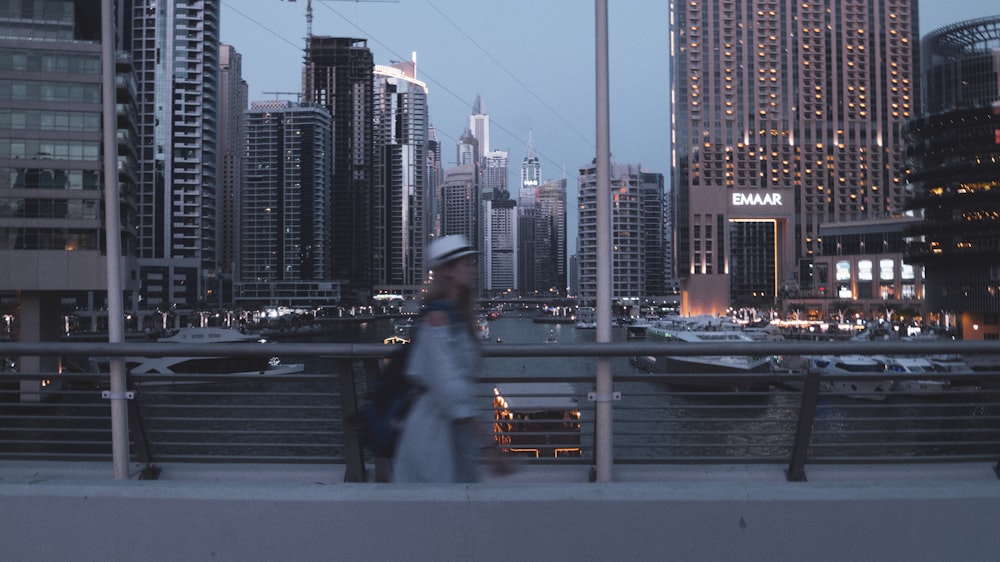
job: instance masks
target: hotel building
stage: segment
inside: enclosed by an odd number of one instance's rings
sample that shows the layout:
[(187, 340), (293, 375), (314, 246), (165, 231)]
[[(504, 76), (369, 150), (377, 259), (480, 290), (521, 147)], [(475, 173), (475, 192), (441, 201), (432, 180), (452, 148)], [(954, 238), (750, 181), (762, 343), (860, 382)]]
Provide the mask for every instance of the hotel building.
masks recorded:
[(846, 223), (888, 218), (902, 212), (905, 204), (902, 123), (915, 114), (917, 103), (917, 4), (916, 0), (766, 1), (729, 0), (718, 2), (671, 2), (671, 50), (672, 186), (676, 266), (681, 288), (681, 310), (683, 314), (721, 313), (731, 306), (777, 306), (780, 291), (793, 296), (813, 296), (819, 289), (813, 265), (822, 245), (821, 226), (829, 222)]

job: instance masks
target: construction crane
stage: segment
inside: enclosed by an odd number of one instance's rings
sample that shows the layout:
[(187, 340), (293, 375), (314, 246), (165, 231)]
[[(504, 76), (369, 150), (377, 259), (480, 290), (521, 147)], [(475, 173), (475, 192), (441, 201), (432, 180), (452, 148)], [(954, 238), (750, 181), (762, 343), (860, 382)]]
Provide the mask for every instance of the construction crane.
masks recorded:
[[(312, 37), (312, 23), (313, 19), (312, 0), (307, 0), (306, 16), (307, 30), (307, 38)], [(398, 3), (398, 0), (316, 0), (319, 1), (338, 1), (342, 2), (365, 3)], [(297, 0), (286, 0), (291, 3)]]

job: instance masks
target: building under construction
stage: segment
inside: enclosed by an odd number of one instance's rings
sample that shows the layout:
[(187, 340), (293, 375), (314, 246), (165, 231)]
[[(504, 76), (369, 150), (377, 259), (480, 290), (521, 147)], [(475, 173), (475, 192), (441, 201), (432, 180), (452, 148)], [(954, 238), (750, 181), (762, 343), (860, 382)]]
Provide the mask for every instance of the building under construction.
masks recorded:
[(330, 261), (334, 279), (343, 282), (342, 295), (346, 302), (366, 303), (371, 290), (371, 203), (373, 111), (373, 57), (365, 39), (319, 36), (310, 36), (307, 40), (303, 78), (303, 101), (319, 104), (327, 108), (332, 116), (333, 136), (331, 179), (332, 240)]

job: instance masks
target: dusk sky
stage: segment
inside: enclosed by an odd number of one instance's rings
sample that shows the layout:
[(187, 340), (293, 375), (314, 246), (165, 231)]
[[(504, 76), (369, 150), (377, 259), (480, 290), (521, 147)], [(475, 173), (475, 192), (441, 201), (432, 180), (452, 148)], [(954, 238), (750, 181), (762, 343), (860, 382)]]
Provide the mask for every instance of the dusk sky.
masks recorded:
[[(428, 84), (431, 121), (437, 131), (445, 166), (454, 165), (456, 141), (468, 123), (474, 99), (481, 94), (491, 121), (491, 148), (509, 151), (512, 179), (517, 177), (530, 134), (541, 158), (543, 179), (568, 176), (571, 206), (575, 206), (576, 170), (593, 160), (595, 149), (594, 2), (583, 0), (509, 0), (489, 3), (464, 0), (314, 0), (312, 34), (366, 38), (377, 65), (410, 59), (416, 51), (418, 78)], [(609, 7), (611, 149), (614, 162), (638, 163), (669, 178), (669, 93), (668, 0), (610, 0)], [(275, 98), (263, 92), (298, 92), (306, 28), (306, 0), (222, 0), (221, 39), (243, 55), (243, 73), (249, 87), (251, 101)], [(958, 21), (1000, 14), (997, 0), (924, 0), (920, 9), (921, 35)], [(575, 238), (575, 216), (573, 220), (571, 240)]]

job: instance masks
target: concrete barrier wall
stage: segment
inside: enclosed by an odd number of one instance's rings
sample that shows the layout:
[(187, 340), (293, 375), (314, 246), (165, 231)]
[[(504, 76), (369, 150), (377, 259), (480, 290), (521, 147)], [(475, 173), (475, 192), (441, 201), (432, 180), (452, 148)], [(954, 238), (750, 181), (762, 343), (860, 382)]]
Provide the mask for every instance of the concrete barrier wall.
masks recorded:
[(4, 560), (198, 561), (381, 560), (487, 561), (536, 560), (811, 560), (997, 561), (1000, 551), (1000, 484), (990, 467), (981, 466), (973, 478), (897, 478), (888, 474), (866, 480), (818, 477), (806, 483), (789, 483), (780, 478), (700, 478), (697, 468), (669, 481), (600, 483), (570, 482), (488, 482), (474, 485), (416, 486), (290, 481), (286, 483), (234, 481), (129, 481), (5, 478), (0, 469), (0, 551)]

